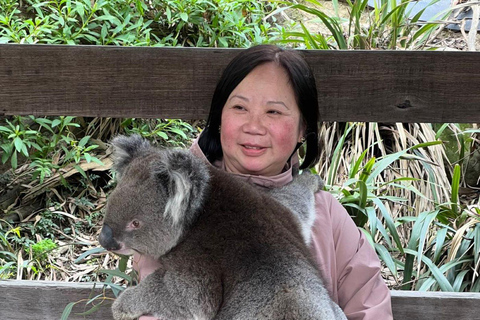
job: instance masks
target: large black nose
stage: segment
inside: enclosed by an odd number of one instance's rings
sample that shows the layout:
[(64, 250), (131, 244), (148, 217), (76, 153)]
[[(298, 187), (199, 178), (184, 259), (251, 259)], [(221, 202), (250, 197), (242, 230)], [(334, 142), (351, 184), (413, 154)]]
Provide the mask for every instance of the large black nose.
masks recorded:
[(112, 229), (106, 224), (104, 224), (101, 231), (99, 238), (99, 241), (102, 246), (103, 247), (107, 250), (111, 251), (118, 250), (120, 249), (120, 245), (114, 238)]

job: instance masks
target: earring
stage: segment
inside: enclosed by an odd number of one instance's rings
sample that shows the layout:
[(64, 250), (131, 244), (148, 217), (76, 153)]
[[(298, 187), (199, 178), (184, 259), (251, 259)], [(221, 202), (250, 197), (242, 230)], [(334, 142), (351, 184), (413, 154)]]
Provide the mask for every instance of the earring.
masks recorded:
[(305, 136), (304, 136), (300, 139), (300, 143), (302, 143), (303, 144), (306, 140)]
[(221, 132), (221, 125), (219, 125), (218, 130), (218, 132)]

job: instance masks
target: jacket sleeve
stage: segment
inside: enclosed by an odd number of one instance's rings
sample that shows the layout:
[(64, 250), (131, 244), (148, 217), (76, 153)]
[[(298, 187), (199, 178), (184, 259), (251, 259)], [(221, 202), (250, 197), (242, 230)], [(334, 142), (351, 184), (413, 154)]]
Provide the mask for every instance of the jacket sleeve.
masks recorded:
[[(320, 208), (325, 211), (319, 214), (327, 215), (332, 228), (331, 237), (332, 235), (334, 254), (328, 254), (336, 261), (323, 261), (323, 265), (328, 265), (335, 282), (331, 285), (337, 287), (333, 289), (338, 300), (339, 306), (343, 309), (349, 320), (386, 320), (393, 319), (392, 313), (390, 292), (381, 276), (381, 266), (377, 255), (361, 230), (357, 228), (354, 222), (340, 203), (330, 194), (326, 192), (321, 192), (322, 196), (316, 198), (324, 203)], [(317, 227), (317, 231), (322, 232), (321, 228)]]

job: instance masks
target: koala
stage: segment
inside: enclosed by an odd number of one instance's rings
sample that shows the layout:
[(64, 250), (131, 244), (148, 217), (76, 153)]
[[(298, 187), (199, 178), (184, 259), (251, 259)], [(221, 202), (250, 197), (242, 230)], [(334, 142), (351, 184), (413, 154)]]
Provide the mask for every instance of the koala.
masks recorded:
[(307, 246), (310, 245), (311, 239), (311, 231), (315, 218), (315, 193), (323, 189), (324, 184), (320, 177), (312, 174), (308, 171), (304, 171), (300, 176), (298, 172), (294, 172), (294, 181), (280, 188), (267, 189), (266, 192), (273, 198), (286, 207), (296, 217), (301, 228), (302, 235)]
[[(194, 319), (238, 320), (255, 319), (263, 320), (272, 319), (347, 319), (342, 311), (330, 298), (305, 242), (301, 229), (303, 211), (296, 216), (269, 195), (234, 177), (205, 163), (186, 150), (176, 149), (157, 149), (138, 136), (126, 137), (121, 136), (114, 139), (114, 166), (118, 179), (118, 185), (108, 198), (103, 226), (99, 238), (100, 243), (105, 249), (122, 254), (138, 253), (154, 256), (162, 266), (134, 287), (128, 288), (117, 298), (112, 307), (114, 319), (119, 320), (135, 319), (148, 314), (161, 319), (181, 320)], [(309, 193), (288, 185), (276, 195), (294, 190)], [(302, 181), (300, 175), (292, 182)]]

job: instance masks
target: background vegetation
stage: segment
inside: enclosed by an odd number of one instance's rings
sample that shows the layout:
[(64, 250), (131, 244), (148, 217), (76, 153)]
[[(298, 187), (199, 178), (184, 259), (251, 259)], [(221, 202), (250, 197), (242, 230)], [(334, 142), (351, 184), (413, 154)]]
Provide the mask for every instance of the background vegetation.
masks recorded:
[[(337, 197), (369, 238), (385, 267), (384, 276), (391, 288), (415, 290), (480, 291), (478, 272), (480, 245), (479, 173), (480, 153), (477, 127), (458, 124), (322, 123), (321, 127), (322, 159), (316, 170), (326, 180), (326, 189)], [(130, 262), (119, 260), (99, 249), (96, 241), (106, 197), (114, 185), (109, 169), (111, 164), (107, 142), (117, 133), (138, 133), (161, 145), (186, 147), (201, 129), (202, 121), (190, 122), (168, 119), (94, 119), (67, 117), (17, 117), (0, 118), (0, 143), (2, 164), (0, 174), (0, 278), (114, 282), (133, 280), (123, 272), (131, 267)], [(131, 0), (25, 1), (0, 0), (0, 43), (22, 43), (86, 45), (244, 47), (266, 42), (273, 42), (292, 47), (323, 49), (436, 49), (435, 40), (442, 28), (443, 12), (435, 22), (421, 22), (418, 15), (408, 20), (406, 9), (407, 1), (382, 1), (380, 6), (368, 9), (366, 0), (345, 3), (348, 16), (340, 16), (338, 0), (332, 0), (334, 14), (326, 14), (321, 3), (311, 0), (300, 2), (275, 2), (243, 0)], [(312, 20), (321, 30), (311, 30)], [(104, 271), (113, 265), (118, 271)], [(121, 289), (115, 284), (110, 284), (116, 291)]]

